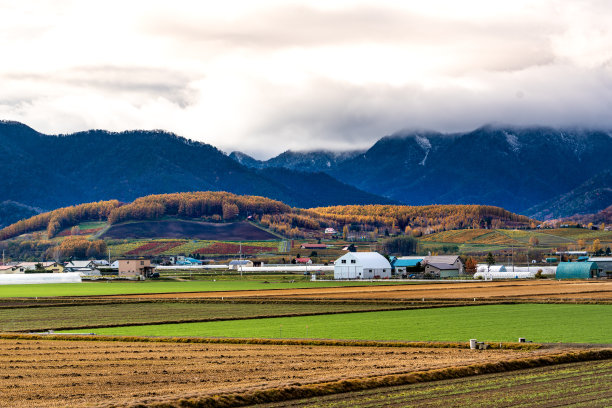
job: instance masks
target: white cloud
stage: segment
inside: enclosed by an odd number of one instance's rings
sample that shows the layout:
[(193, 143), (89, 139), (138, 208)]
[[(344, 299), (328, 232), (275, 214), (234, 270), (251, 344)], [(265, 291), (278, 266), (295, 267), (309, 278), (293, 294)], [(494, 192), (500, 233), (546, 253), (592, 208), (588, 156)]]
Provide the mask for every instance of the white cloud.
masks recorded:
[(115, 1), (76, 1), (0, 2), (0, 46), (3, 62), (0, 66), (0, 118), (22, 121), (46, 133), (63, 133), (94, 128), (114, 130), (161, 128), (229, 150), (238, 149), (266, 157), (286, 149), (367, 147), (380, 137), (406, 127), (429, 128), (442, 131), (467, 130), (491, 121), (518, 124), (612, 126), (609, 108), (612, 97), (612, 30), (607, 21), (612, 5), (605, 1), (443, 1), (227, 1), (121, 2)]

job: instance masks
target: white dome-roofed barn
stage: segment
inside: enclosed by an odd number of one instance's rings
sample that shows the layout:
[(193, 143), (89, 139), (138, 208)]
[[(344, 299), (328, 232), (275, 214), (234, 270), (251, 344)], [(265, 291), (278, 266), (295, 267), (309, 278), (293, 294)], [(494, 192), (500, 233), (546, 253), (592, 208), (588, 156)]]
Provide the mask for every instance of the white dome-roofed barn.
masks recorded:
[(348, 252), (334, 262), (334, 279), (366, 279), (391, 278), (391, 266), (388, 260), (383, 256), (376, 252)]

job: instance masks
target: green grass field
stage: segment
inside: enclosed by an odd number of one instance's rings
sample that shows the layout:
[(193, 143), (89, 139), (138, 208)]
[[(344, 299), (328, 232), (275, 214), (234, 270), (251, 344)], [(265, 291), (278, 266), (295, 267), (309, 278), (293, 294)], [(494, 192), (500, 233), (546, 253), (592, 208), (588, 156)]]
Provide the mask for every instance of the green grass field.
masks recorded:
[(95, 326), (129, 324), (162, 323), (193, 320), (214, 319), (247, 318), (258, 316), (276, 316), (281, 315), (323, 313), (346, 311), (356, 311), (388, 309), (390, 305), (336, 304), (308, 304), (276, 303), (260, 304), (236, 303), (227, 301), (220, 303), (151, 302), (95, 305), (15, 308), (0, 308), (0, 331), (30, 331), (57, 330), (63, 328), (83, 328)]
[(205, 281), (188, 281), (180, 282), (158, 281), (140, 281), (128, 282), (124, 281), (90, 282), (63, 284), (34, 284), (12, 285), (0, 285), (0, 298), (25, 297), (83, 296), (119, 295), (124, 294), (165, 293), (182, 292), (219, 291), (281, 289), (352, 286), (403, 284), (414, 284), (401, 282), (345, 282), (323, 281), (312, 282), (308, 281), (284, 282), (273, 282), (267, 283), (255, 280), (223, 280), (213, 281), (207, 280)]
[(612, 407), (612, 390), (609, 385), (612, 378), (612, 360), (601, 361), (577, 363), (523, 370), (516, 372), (480, 375), (479, 376), (383, 388), (270, 404), (259, 405), (263, 408), (300, 407), (307, 408), (400, 407), (467, 407), (471, 408), (486, 407), (575, 407)]
[(467, 341), (471, 338), (489, 341), (516, 341), (520, 337), (539, 342), (612, 343), (612, 305), (603, 305), (518, 304), (445, 308), (399, 311), (266, 319), (148, 326), (137, 326), (94, 330), (98, 334), (126, 335), (177, 336), (232, 337), (285, 338), (310, 338), (419, 341)]

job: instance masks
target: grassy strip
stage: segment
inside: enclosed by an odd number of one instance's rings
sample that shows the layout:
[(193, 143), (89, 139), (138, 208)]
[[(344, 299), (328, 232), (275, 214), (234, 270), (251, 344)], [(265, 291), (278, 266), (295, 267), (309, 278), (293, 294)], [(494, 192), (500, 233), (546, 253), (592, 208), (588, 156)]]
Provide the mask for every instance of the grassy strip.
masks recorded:
[(567, 353), (540, 357), (471, 365), (393, 375), (378, 376), (362, 379), (352, 379), (314, 384), (302, 385), (253, 391), (246, 393), (227, 394), (193, 399), (182, 399), (177, 401), (134, 405), (138, 408), (177, 408), (181, 407), (200, 408), (226, 408), (323, 396), (340, 393), (360, 391), (382, 387), (395, 386), (435, 381), (493, 373), (504, 372), (569, 363), (612, 359), (612, 349)]
[(288, 289), (306, 289), (310, 288), (382, 286), (405, 285), (412, 285), (416, 283), (401, 281), (396, 282), (387, 280), (382, 282), (352, 281), (310, 281), (280, 282), (266, 283), (262, 281), (229, 280), (227, 281), (187, 281), (183, 282), (153, 281), (122, 281), (38, 284), (0, 285), (0, 298), (49, 297), (68, 296), (72, 297), (81, 296), (120, 296), (129, 295), (133, 296), (162, 293), (167, 294), (232, 291), (254, 291)]
[[(192, 337), (156, 337), (134, 336), (105, 336), (84, 334), (80, 335), (1, 333), (0, 339), (19, 340), (52, 340), (75, 341), (101, 341), (134, 342), (174, 343), (221, 344), (240, 344), (318, 346), (361, 347), (397, 347), (420, 348), (452, 348), (465, 349), (469, 348), (469, 343), (461, 342), (393, 342), (371, 341), (337, 340), (313, 339), (276, 339), (254, 338), (214, 338)], [(542, 344), (532, 343), (522, 343), (500, 342), (500, 343), (489, 343), (490, 349), (533, 350), (541, 348)]]
[(512, 342), (521, 337), (540, 343), (612, 343), (609, 328), (603, 323), (609, 320), (611, 305), (555, 305), (521, 304), (517, 305), (496, 305), (461, 307), (430, 308), (363, 313), (359, 312), (337, 315), (304, 316), (285, 318), (179, 324), (170, 324), (97, 329), (95, 333), (103, 335), (138, 336), (180, 336), (266, 338), (304, 338), (397, 341), (467, 341), (472, 338), (483, 340)]
[(424, 307), (404, 307), (386, 308), (370, 310), (354, 310), (334, 311), (295, 313), (284, 313), (248, 316), (232, 317), (219, 317), (192, 319), (160, 320), (160, 321), (117, 323), (69, 326), (47, 326), (50, 328), (23, 329), (17, 330), (11, 330), (11, 332), (29, 332), (35, 330), (54, 330), (58, 331), (88, 329), (110, 328), (138, 326), (150, 326), (164, 324), (174, 324), (197, 323), (243, 320), (252, 320), (272, 318), (296, 317), (343, 314), (353, 313), (357, 312), (361, 313), (415, 309), (437, 307), (443, 306), (426, 306)]
[[(382, 307), (383, 303), (364, 305), (346, 303), (340, 304), (322, 304), (314, 302), (309, 304), (318, 307), (354, 307), (346, 310), (317, 310), (310, 312), (263, 313), (239, 314), (240, 310), (236, 310), (237, 316), (220, 316), (201, 318), (174, 318), (177, 316), (167, 315), (165, 319), (151, 320), (146, 320), (140, 313), (158, 312), (154, 310), (141, 310), (137, 317), (141, 320), (127, 320), (116, 323), (95, 322), (89, 319), (103, 317), (106, 310), (100, 310), (92, 314), (90, 308), (99, 306), (111, 308), (118, 306), (113, 303), (76, 305), (66, 304), (48, 306), (55, 308), (61, 306), (72, 309), (82, 308), (83, 316), (78, 318), (84, 323), (76, 325), (65, 324), (67, 318), (64, 309), (53, 309), (54, 314), (50, 316), (44, 313), (37, 314), (37, 318), (34, 322), (27, 313), (29, 309), (34, 308), (38, 311), (47, 307), (0, 308), (0, 318), (3, 314), (8, 312), (12, 317), (5, 319), (4, 326), (0, 324), (0, 329), (9, 332), (26, 332), (52, 330), (59, 331), (89, 329), (112, 328), (122, 327), (215, 322), (242, 320), (251, 320), (277, 318), (302, 317), (343, 314), (426, 309), (483, 305), (493, 304), (485, 302), (474, 304), (469, 303), (447, 304), (428, 304), (406, 305), (398, 304), (387, 307)], [(150, 307), (160, 304), (184, 304), (201, 305), (211, 304), (218, 305), (223, 304), (229, 308), (244, 306), (248, 302), (175, 302), (161, 302), (134, 301), (122, 303), (120, 306), (129, 308), (123, 311), (124, 318), (129, 317), (134, 310), (125, 305), (139, 305), (144, 304)], [(210, 310), (195, 310), (191, 311), (183, 311), (180, 313), (215, 313), (220, 311)], [(9, 327), (6, 322), (12, 320), (18, 323), (18, 327)], [(259, 302), (258, 305), (278, 305), (273, 302), (269, 303), (263, 303)], [(297, 305), (285, 303), (277, 306)], [(164, 311), (165, 314), (172, 311)]]
[[(86, 324), (70, 326), (51, 326), (52, 322), (48, 319), (46, 327), (40, 327), (24, 329), (8, 330), (11, 332), (25, 332), (51, 330), (59, 331), (89, 329), (113, 328), (139, 326), (150, 326), (171, 324), (201, 323), (246, 320), (252, 320), (278, 318), (305, 317), (360, 313), (411, 310), (417, 310), (456, 307), (475, 306), (487, 305), (500, 303), (490, 303), (483, 302), (475, 304), (443, 304), (404, 306), (398, 305), (394, 307), (366, 309), (356, 309), (333, 311), (303, 312), (266, 314), (247, 316), (225, 317), (193, 318), (189, 319), (173, 319), (153, 321), (137, 321), (118, 323), (94, 324)], [(500, 304), (514, 304), (512, 303), (502, 303)]]

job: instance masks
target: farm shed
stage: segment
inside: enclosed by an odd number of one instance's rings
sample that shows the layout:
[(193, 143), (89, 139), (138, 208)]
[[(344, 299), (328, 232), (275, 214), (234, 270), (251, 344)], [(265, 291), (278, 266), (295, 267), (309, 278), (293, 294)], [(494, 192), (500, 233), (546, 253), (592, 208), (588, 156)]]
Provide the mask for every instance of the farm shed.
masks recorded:
[(490, 266), (486, 264), (477, 264), (476, 271), (478, 273), (490, 273), (505, 272), (506, 270), (506, 266), (504, 265), (490, 265)]
[(420, 267), (423, 260), (423, 258), (397, 258), (392, 261), (392, 266), (396, 273), (405, 273), (407, 270), (407, 268), (412, 269)]
[(237, 270), (242, 268), (243, 267), (253, 267), (254, 265), (252, 261), (248, 260), (231, 260), (228, 265), (228, 269), (233, 270)]
[(506, 271), (511, 273), (514, 272), (522, 273), (526, 272), (532, 274), (533, 277), (540, 269), (543, 275), (548, 276), (555, 276), (557, 267), (555, 266), (512, 266), (506, 265)]
[(556, 272), (556, 279), (587, 279), (591, 278), (598, 277), (599, 272), (597, 263), (593, 262), (561, 262), (558, 266)]
[(385, 257), (376, 252), (348, 252), (334, 262), (334, 279), (360, 279), (387, 278), (391, 277), (391, 265)]
[(525, 279), (534, 278), (536, 272), (526, 272), (514, 271), (516, 272), (508, 271), (485, 272), (478, 272), (474, 274), (474, 278), (477, 279), (491, 280), (496, 279)]
[(438, 276), (441, 278), (458, 277), (460, 273), (459, 269), (457, 266), (445, 263), (429, 263), (425, 265), (425, 274), (429, 274)]
[(601, 270), (600, 277), (603, 277), (612, 278), (612, 257), (591, 257), (588, 261), (597, 263), (598, 269), (600, 269)]
[(302, 244), (301, 245), (301, 249), (326, 249), (328, 245), (324, 244), (314, 244), (304, 243)]

